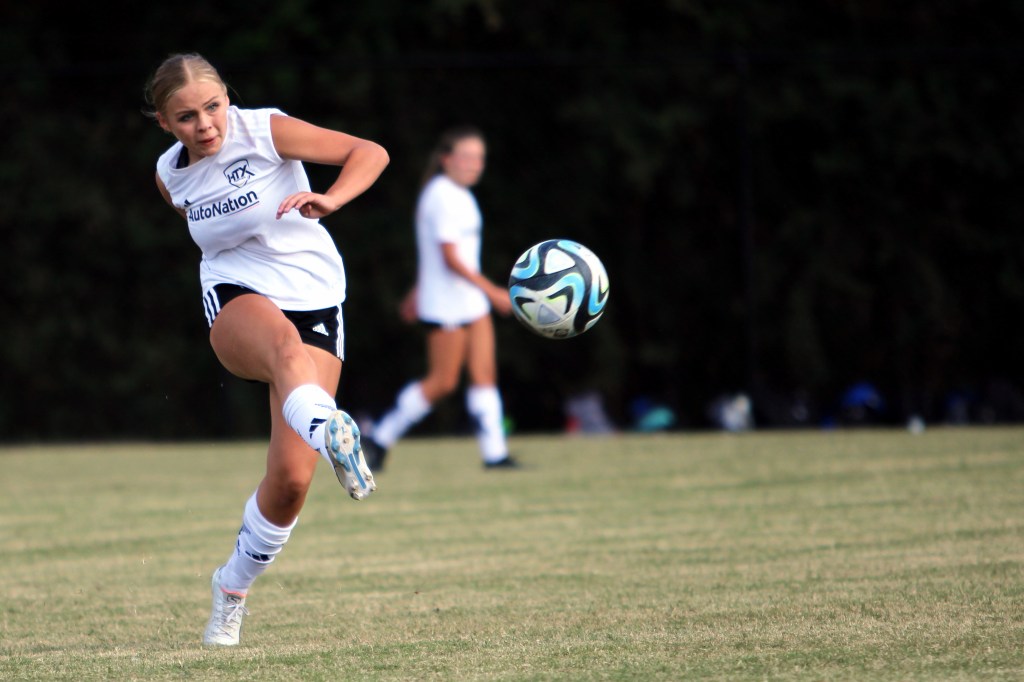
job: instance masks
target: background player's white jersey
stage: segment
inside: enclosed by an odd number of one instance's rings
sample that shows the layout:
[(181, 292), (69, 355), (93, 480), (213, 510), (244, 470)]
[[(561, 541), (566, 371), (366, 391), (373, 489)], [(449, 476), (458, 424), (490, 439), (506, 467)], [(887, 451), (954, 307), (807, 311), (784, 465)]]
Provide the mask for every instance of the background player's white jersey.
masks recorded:
[(281, 201), (290, 194), (311, 189), (301, 162), (282, 159), (274, 148), (270, 126), (271, 115), (283, 113), (276, 109), (245, 110), (230, 106), (227, 119), (227, 131), (220, 151), (186, 168), (175, 168), (183, 147), (179, 141), (158, 158), (157, 169), (174, 205), (186, 211), (191, 236), (202, 251), (200, 274), (204, 294), (217, 283), (239, 284), (265, 295), (283, 310), (313, 310), (336, 306), (344, 300), (346, 284), (343, 262), (332, 237), (317, 220), (308, 219), (293, 210), (276, 220), (276, 211)]
[(447, 267), (443, 259), (441, 244), (454, 243), (459, 258), (469, 269), (480, 271), (482, 218), (476, 199), (468, 189), (459, 185), (443, 174), (438, 174), (429, 181), (421, 193), (417, 206), (416, 223), (418, 254), (418, 285), (417, 308), (419, 318), (424, 321), (449, 325), (464, 324), (480, 318), (490, 310), (490, 305), (483, 291)]

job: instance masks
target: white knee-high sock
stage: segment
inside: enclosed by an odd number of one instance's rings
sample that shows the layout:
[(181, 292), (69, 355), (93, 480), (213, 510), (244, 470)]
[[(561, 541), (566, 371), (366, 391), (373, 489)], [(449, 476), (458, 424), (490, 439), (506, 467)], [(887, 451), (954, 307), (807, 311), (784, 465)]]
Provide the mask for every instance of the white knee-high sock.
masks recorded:
[(389, 448), (413, 425), (419, 421), (431, 411), (431, 405), (426, 399), (418, 382), (414, 382), (407, 385), (398, 395), (395, 406), (387, 413), (375, 427), (373, 431), (373, 440), (382, 447)]
[(328, 393), (316, 384), (307, 384), (298, 387), (291, 392), (284, 401), (282, 412), (291, 428), (331, 464), (331, 459), (324, 444), (324, 424), (331, 414), (337, 409), (335, 401)]
[(466, 394), (466, 404), (468, 412), (475, 419), (477, 426), (477, 437), (482, 457), (485, 462), (499, 461), (508, 455), (507, 445), (503, 422), (503, 409), (502, 400), (498, 389), (494, 386), (470, 386)]
[(277, 526), (267, 520), (259, 510), (255, 492), (246, 503), (242, 525), (237, 536), (236, 547), (221, 573), (221, 587), (227, 591), (245, 594), (255, 579), (267, 569), (289, 538), (297, 520), (285, 528)]

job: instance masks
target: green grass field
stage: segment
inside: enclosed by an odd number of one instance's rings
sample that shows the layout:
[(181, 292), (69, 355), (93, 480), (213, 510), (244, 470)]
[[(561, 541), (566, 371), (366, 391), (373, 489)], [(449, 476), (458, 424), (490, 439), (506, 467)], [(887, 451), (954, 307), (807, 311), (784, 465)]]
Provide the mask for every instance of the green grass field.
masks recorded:
[(244, 502), (261, 475), (264, 444), (94, 445), (0, 449), (0, 679), (505, 680), (788, 680), (1019, 680), (1024, 678), (1024, 429), (930, 429), (919, 436), (902, 431), (782, 432), (601, 437), (514, 437), (511, 444), (528, 469), (484, 472), (470, 439), (421, 439), (400, 442), (370, 501), (350, 501), (324, 464), (290, 544), (250, 593), (242, 647), (207, 650), (199, 645), (209, 608), (209, 576), (232, 549)]

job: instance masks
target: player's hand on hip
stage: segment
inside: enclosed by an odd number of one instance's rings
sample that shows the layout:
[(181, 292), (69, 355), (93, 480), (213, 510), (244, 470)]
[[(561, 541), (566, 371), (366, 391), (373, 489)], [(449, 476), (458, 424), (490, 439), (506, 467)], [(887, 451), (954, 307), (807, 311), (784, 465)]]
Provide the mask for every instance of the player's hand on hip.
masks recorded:
[(488, 289), (486, 293), (494, 311), (503, 316), (507, 316), (511, 314), (512, 310), (512, 303), (508, 291), (505, 289), (496, 285), (492, 285)]
[(276, 218), (279, 219), (290, 210), (297, 210), (304, 218), (317, 219), (329, 215), (339, 208), (338, 203), (328, 196), (311, 192), (299, 192), (286, 197), (278, 207)]

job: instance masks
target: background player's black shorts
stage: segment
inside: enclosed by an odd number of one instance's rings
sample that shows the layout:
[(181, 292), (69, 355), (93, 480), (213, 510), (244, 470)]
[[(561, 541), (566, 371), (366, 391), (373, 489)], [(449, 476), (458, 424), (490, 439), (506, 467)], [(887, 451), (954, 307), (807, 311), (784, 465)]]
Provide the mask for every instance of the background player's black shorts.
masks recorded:
[[(307, 311), (282, 311), (297, 329), (304, 343), (327, 351), (340, 358), (344, 358), (344, 338), (341, 305), (329, 308)], [(211, 328), (215, 319), (225, 305), (234, 298), (244, 294), (260, 294), (253, 290), (236, 284), (217, 284), (204, 295), (204, 306), (208, 323)]]
[(431, 331), (438, 330), (452, 331), (458, 329), (466, 327), (469, 323), (460, 323), (456, 324), (450, 323), (442, 323), (420, 320), (418, 324), (423, 329), (429, 332)]
[(418, 325), (427, 332), (437, 330), (452, 331), (465, 328), (477, 321), (490, 314), (489, 311), (482, 315), (469, 321), (461, 322), (438, 322), (421, 319), (418, 320)]

